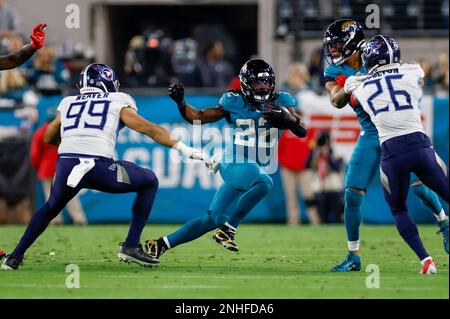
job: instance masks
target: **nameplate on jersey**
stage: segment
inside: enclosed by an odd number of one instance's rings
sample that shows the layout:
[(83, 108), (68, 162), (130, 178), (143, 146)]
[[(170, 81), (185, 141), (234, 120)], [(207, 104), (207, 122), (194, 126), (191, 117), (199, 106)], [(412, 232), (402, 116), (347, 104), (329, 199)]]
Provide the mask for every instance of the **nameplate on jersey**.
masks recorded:
[(80, 162), (81, 163), (75, 166), (74, 166), (71, 172), (68, 177), (67, 181), (67, 185), (73, 188), (77, 187), (77, 186), (81, 180), (95, 165), (95, 163), (94, 158), (79, 158)]

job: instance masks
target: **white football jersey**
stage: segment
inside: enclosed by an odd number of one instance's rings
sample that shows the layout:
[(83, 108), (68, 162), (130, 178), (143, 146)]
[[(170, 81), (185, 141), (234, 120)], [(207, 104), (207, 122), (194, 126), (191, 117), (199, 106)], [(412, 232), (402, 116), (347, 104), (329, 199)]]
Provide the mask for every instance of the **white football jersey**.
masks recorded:
[(370, 116), (379, 133), (380, 143), (392, 138), (416, 132), (421, 132), (425, 134), (421, 119), (421, 100), (423, 93), (420, 83), (424, 76), (424, 72), (419, 64), (393, 64), (381, 71), (370, 74), (358, 88), (353, 93), (354, 96)]
[(126, 107), (130, 107), (138, 111), (134, 100), (130, 95), (123, 93), (100, 92), (98, 93), (89, 93), (73, 96), (69, 96), (63, 99), (57, 109), (60, 115), (61, 123), (61, 142), (58, 149), (58, 154), (71, 153), (102, 156), (109, 158), (113, 158), (117, 136), (119, 131), (123, 126), (120, 120), (120, 113), (122, 108)]

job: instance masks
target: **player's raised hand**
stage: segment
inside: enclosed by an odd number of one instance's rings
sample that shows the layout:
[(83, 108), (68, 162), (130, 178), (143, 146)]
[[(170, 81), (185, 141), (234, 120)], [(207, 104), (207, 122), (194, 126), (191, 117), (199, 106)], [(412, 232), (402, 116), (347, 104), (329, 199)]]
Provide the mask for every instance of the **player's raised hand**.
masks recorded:
[(172, 100), (173, 100), (178, 104), (182, 103), (184, 100), (184, 87), (182, 83), (175, 83), (171, 85), (170, 86), (168, 90), (169, 96)]
[(35, 50), (41, 49), (44, 45), (45, 38), (46, 34), (46, 30), (47, 24), (45, 23), (41, 23), (36, 26), (33, 30), (31, 37), (30, 35), (31, 41), (31, 45)]

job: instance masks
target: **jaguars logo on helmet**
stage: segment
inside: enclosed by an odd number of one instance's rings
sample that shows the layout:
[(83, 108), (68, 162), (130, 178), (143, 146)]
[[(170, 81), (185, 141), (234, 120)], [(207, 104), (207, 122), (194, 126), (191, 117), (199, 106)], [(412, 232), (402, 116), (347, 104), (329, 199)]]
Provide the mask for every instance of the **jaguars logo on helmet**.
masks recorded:
[(324, 37), (323, 46), (325, 57), (328, 63), (334, 65), (339, 65), (345, 62), (345, 60), (358, 51), (360, 51), (364, 48), (365, 40), (362, 26), (356, 21), (349, 19), (342, 19), (334, 22), (327, 28)]

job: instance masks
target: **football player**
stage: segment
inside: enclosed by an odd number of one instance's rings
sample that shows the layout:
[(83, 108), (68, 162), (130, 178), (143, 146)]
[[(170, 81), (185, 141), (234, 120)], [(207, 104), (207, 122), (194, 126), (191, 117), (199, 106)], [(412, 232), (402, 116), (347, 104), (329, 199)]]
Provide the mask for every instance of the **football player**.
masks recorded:
[(31, 37), (31, 43), (26, 45), (21, 49), (8, 55), (4, 56), (0, 56), (0, 70), (5, 70), (14, 68), (22, 64), (28, 60), (35, 52), (43, 47), (45, 39), (46, 31), (47, 24), (43, 23), (36, 26), (33, 30)]
[[(361, 207), (363, 197), (379, 166), (381, 151), (378, 138), (378, 132), (369, 115), (357, 104), (353, 109), (356, 113), (361, 128), (361, 132), (349, 162), (345, 180), (345, 200), (344, 213), (349, 253), (341, 264), (334, 266), (331, 270), (340, 272), (357, 271), (361, 270), (360, 247), (360, 237), (359, 230), (362, 218)], [(359, 85), (360, 81), (364, 79), (367, 71), (361, 60), (361, 53), (365, 45), (365, 40), (362, 27), (358, 22), (348, 19), (342, 19), (332, 23), (325, 32), (323, 45), (325, 56), (330, 65), (324, 70), (325, 86), (329, 94), (332, 105), (337, 108), (343, 108), (349, 103), (355, 105), (355, 101), (351, 97), (352, 90)], [(420, 182), (420, 180), (412, 173), (410, 183), (414, 193), (425, 205), (431, 209), (438, 221), (440, 229), (444, 234), (444, 247), (448, 254), (448, 219), (436, 194)]]
[[(381, 145), (381, 167), (380, 174), (385, 196), (394, 217), (396, 227), (403, 238), (421, 260), (421, 274), (436, 274), (436, 267), (431, 256), (426, 251), (419, 236), (417, 226), (408, 214), (406, 199), (408, 192), (411, 173), (415, 173), (423, 183), (438, 194), (448, 203), (449, 197), (449, 186), (448, 169), (442, 160), (433, 149), (430, 139), (425, 133), (421, 119), (421, 109), (420, 105), (423, 93), (424, 77), (424, 72), (419, 64), (400, 64), (401, 52), (398, 43), (392, 38), (382, 35), (377, 35), (368, 42), (362, 54), (362, 59), (369, 75), (354, 89), (352, 94), (370, 117), (378, 131)], [(346, 80), (350, 83), (354, 80), (350, 77)]]
[(269, 163), (276, 147), (279, 135), (279, 129), (289, 129), (296, 135), (300, 137), (306, 137), (306, 129), (302, 118), (293, 111), (297, 101), (288, 93), (275, 91), (275, 74), (272, 67), (265, 61), (261, 59), (251, 59), (244, 64), (240, 71), (240, 90), (231, 91), (223, 95), (216, 107), (199, 110), (188, 104), (184, 98), (184, 90), (182, 84), (172, 84), (169, 89), (169, 96), (177, 103), (179, 112), (184, 119), (190, 123), (198, 120), (202, 124), (214, 122), (225, 118), (233, 130), (232, 138), (225, 148), (218, 167), (224, 182), (216, 193), (208, 210), (203, 216), (190, 220), (177, 231), (159, 239), (146, 241), (145, 249), (153, 258), (158, 259), (162, 253), (181, 244), (191, 241), (214, 229), (218, 228), (212, 236), (215, 241), (230, 251), (237, 252), (239, 248), (235, 240), (236, 229), (241, 221), (266, 195), (272, 188), (273, 183), (271, 178), (264, 169)]
[(58, 115), (48, 126), (44, 139), (48, 143), (58, 145), (58, 158), (56, 172), (49, 199), (33, 216), (26, 231), (16, 248), (3, 262), (2, 269), (8, 270), (17, 269), (21, 266), (25, 252), (71, 199), (82, 189), (86, 188), (111, 193), (121, 193), (136, 192), (136, 197), (133, 203), (131, 224), (126, 240), (120, 244), (118, 255), (121, 260), (134, 262), (144, 266), (156, 266), (158, 261), (145, 253), (139, 243), (141, 234), (150, 214), (158, 186), (158, 180), (153, 171), (142, 168), (130, 162), (113, 160), (113, 156), (118, 132), (124, 125), (151, 138), (160, 144), (173, 148), (189, 158), (203, 160), (207, 164), (211, 164), (209, 157), (201, 151), (188, 147), (180, 141), (172, 139), (165, 129), (144, 119), (138, 115), (135, 101), (127, 94), (119, 92), (119, 83), (114, 72), (109, 66), (102, 64), (90, 64), (81, 71), (79, 83), (80, 95), (64, 97), (58, 108)]

